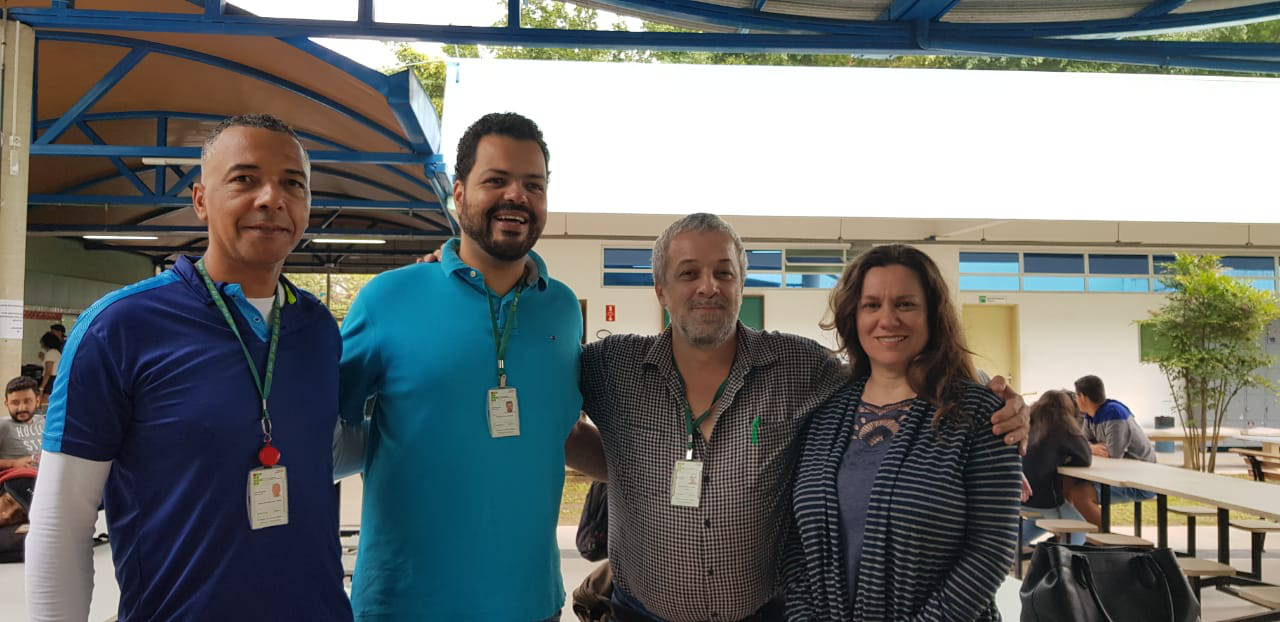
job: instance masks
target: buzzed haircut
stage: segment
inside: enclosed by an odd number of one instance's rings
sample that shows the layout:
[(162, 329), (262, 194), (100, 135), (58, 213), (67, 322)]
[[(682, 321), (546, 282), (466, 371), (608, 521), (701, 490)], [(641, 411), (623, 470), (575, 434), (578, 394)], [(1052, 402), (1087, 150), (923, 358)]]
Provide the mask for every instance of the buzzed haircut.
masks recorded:
[(309, 163), (309, 157), (299, 137), (291, 126), (273, 115), (266, 113), (251, 113), (230, 117), (222, 121), (211, 130), (202, 147), (201, 154), (201, 161), (206, 160), (212, 146), (223, 131), (233, 127), (244, 127), (270, 130), (287, 134), (297, 142), (302, 150), (304, 161)]
[(1077, 393), (1084, 396), (1091, 402), (1098, 404), (1104, 403), (1107, 399), (1103, 382), (1100, 378), (1094, 375), (1086, 375), (1075, 381), (1074, 385)]
[(459, 141), (456, 157), (455, 172), (455, 180), (465, 182), (475, 163), (478, 144), (484, 136), (496, 134), (517, 140), (527, 140), (536, 142), (541, 150), (549, 178), (549, 151), (540, 129), (534, 121), (517, 113), (488, 113), (470, 126), (464, 133)]
[(39, 385), (34, 379), (26, 376), (19, 376), (9, 381), (6, 386), (5, 393), (6, 400), (10, 394), (22, 391), (29, 390), (35, 392)]

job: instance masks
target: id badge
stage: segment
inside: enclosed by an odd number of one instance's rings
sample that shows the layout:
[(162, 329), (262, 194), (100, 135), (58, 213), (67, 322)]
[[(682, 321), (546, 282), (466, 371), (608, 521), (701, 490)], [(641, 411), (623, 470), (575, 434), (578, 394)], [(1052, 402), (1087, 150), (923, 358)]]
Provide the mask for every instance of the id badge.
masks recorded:
[(286, 468), (281, 466), (255, 468), (249, 472), (247, 490), (247, 503), (251, 529), (255, 530), (288, 524), (288, 496)]
[(488, 390), (486, 403), (490, 433), (492, 438), (519, 436), (520, 432), (519, 408), (516, 389), (512, 387), (501, 387)]
[(683, 507), (699, 507), (700, 493), (702, 481), (703, 462), (696, 460), (677, 460), (674, 467), (671, 488), (671, 505)]

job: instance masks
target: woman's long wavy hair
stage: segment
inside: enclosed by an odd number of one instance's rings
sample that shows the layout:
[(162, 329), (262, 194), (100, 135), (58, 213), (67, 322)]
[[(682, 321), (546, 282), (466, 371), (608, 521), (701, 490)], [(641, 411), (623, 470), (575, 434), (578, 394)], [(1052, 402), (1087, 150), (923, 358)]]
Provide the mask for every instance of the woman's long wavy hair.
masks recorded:
[(1061, 390), (1050, 390), (1043, 393), (1030, 408), (1030, 427), (1029, 440), (1031, 445), (1037, 445), (1048, 438), (1084, 437), (1080, 424), (1080, 416), (1074, 398), (1069, 392)]
[(929, 335), (925, 348), (908, 366), (908, 382), (918, 396), (930, 402), (936, 409), (933, 421), (934, 426), (947, 419), (961, 424), (972, 419), (972, 413), (961, 412), (959, 407), (961, 389), (964, 382), (972, 382), (976, 375), (956, 311), (950, 300), (950, 294), (937, 266), (925, 253), (909, 245), (892, 244), (874, 247), (858, 256), (848, 264), (831, 296), (829, 316), (822, 324), (823, 329), (837, 331), (839, 347), (850, 357), (854, 378), (868, 377), (872, 371), (870, 361), (858, 338), (857, 314), (866, 275), (872, 268), (899, 265), (906, 267), (917, 275), (925, 292)]

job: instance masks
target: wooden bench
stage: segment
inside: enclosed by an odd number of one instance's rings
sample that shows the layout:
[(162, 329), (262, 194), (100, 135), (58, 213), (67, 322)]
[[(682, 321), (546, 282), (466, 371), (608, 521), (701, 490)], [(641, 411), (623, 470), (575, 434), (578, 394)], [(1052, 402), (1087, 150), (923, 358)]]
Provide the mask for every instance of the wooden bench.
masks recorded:
[(1280, 531), (1280, 523), (1264, 520), (1230, 520), (1229, 526), (1249, 532), (1251, 536), (1251, 571), (1248, 575), (1260, 581), (1262, 564), (1261, 557), (1265, 543), (1265, 538), (1268, 533)]
[(1110, 547), (1132, 547), (1154, 549), (1154, 543), (1139, 537), (1125, 534), (1115, 533), (1091, 533), (1086, 536), (1086, 542), (1095, 546)]
[(1053, 534), (1059, 542), (1066, 543), (1069, 535), (1075, 533), (1093, 533), (1098, 531), (1097, 526), (1086, 521), (1070, 519), (1036, 519), (1035, 524), (1042, 529)]
[(1191, 557), (1180, 557), (1176, 559), (1182, 572), (1189, 580), (1197, 600), (1201, 600), (1201, 579), (1208, 577), (1235, 576), (1236, 570), (1232, 566), (1204, 559)]
[(1280, 609), (1280, 587), (1272, 586), (1254, 586), (1250, 587), (1240, 587), (1235, 590), (1235, 594), (1241, 598), (1253, 603), (1273, 610)]
[(1183, 515), (1187, 517), (1187, 554), (1191, 557), (1195, 557), (1197, 553), (1196, 538), (1196, 525), (1198, 517), (1206, 517), (1211, 518), (1216, 517), (1217, 513), (1215, 508), (1200, 506), (1176, 505), (1167, 507), (1167, 512), (1173, 514)]
[(1280, 453), (1275, 453), (1246, 449), (1232, 448), (1231, 452), (1242, 456), (1248, 466), (1253, 477), (1257, 481), (1280, 482)]

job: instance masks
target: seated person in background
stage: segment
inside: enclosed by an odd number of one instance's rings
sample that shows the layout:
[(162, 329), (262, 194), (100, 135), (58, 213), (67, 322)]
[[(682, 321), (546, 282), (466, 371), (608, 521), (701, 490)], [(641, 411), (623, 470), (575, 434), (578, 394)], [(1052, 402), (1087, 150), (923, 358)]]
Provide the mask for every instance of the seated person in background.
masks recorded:
[(9, 381), (5, 387), (4, 404), (10, 419), (0, 418), (0, 470), (18, 467), (36, 467), (44, 426), (45, 416), (35, 414), (38, 401), (37, 393), (38, 383), (29, 377), (20, 376)]
[[(1066, 391), (1052, 390), (1044, 393), (1031, 407), (1030, 443), (1022, 464), (1023, 472), (1033, 491), (1031, 497), (1024, 502), (1024, 508), (1034, 510), (1044, 518), (1084, 520), (1081, 515), (1064, 497), (1064, 479), (1077, 484), (1075, 479), (1060, 476), (1057, 471), (1059, 466), (1090, 466), (1092, 457), (1090, 448), (1080, 427), (1075, 402)], [(1020, 545), (1024, 546), (1046, 532), (1034, 525), (1034, 521), (1027, 521), (1024, 526)], [(1070, 544), (1083, 544), (1085, 537), (1083, 533), (1072, 533)]]
[[(1088, 375), (1075, 380), (1076, 400), (1080, 410), (1085, 416), (1085, 434), (1094, 456), (1139, 460), (1154, 463), (1156, 459), (1153, 443), (1149, 440), (1131, 411), (1123, 403), (1107, 398), (1103, 382), (1098, 376)], [(1092, 492), (1086, 487), (1082, 487), (1079, 494), (1068, 493), (1068, 498), (1089, 522), (1100, 525), (1101, 511), (1098, 500), (1099, 486), (1095, 484)], [(1133, 488), (1111, 487), (1111, 502), (1141, 501), (1154, 498), (1155, 493)]]

